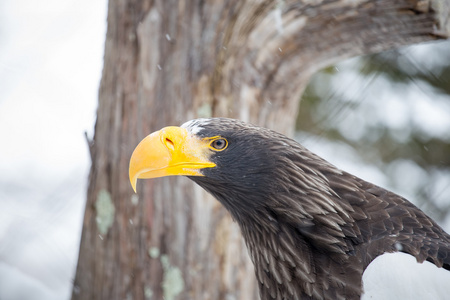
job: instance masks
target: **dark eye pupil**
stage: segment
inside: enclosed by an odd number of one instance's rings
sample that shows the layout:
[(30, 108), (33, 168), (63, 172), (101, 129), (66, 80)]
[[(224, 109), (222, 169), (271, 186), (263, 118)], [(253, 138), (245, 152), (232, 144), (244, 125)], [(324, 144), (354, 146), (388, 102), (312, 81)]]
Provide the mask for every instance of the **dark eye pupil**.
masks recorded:
[(224, 148), (226, 145), (226, 144), (225, 140), (221, 139), (216, 139), (218, 140), (213, 141), (212, 145), (215, 149), (219, 149), (219, 150)]

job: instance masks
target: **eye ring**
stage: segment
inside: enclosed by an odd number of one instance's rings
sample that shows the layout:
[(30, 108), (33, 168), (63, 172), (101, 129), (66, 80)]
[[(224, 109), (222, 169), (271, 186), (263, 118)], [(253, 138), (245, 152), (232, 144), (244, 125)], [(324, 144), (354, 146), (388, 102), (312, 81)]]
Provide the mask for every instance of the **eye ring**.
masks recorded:
[(217, 151), (221, 151), (226, 149), (228, 145), (228, 143), (226, 139), (222, 138), (218, 138), (213, 140), (210, 142), (210, 148), (211, 148)]

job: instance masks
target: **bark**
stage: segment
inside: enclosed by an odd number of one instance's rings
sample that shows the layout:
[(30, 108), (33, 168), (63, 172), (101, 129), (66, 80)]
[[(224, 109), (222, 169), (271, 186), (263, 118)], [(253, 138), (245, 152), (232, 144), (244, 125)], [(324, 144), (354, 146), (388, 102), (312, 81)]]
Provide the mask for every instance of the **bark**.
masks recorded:
[(298, 109), (300, 96), (312, 74), (319, 69), (347, 57), (381, 51), (390, 48), (448, 37), (450, 31), (449, 14), (450, 1), (402, 0), (279, 1), (235, 0), (224, 1), (126, 0), (110, 0), (103, 75), (100, 88), (95, 136), (91, 146), (92, 162), (79, 258), (72, 299), (228, 299), (255, 299), (257, 294), (253, 269), (237, 226), (218, 203), (186, 178), (167, 178), (143, 181), (138, 184), (138, 195), (133, 194), (128, 178), (128, 163), (133, 149), (141, 139), (153, 131), (169, 125), (177, 125), (196, 117), (223, 116), (237, 118), (292, 134)]

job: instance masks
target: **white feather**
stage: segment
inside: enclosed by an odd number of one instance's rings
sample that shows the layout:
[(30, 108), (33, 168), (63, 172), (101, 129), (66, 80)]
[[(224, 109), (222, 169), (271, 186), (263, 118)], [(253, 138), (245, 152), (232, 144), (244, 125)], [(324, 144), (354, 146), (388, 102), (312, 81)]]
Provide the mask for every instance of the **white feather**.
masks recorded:
[(210, 119), (202, 118), (198, 118), (200, 119), (196, 119), (188, 121), (181, 125), (181, 127), (186, 129), (192, 134), (196, 134), (205, 128), (203, 126), (207, 125), (210, 121)]

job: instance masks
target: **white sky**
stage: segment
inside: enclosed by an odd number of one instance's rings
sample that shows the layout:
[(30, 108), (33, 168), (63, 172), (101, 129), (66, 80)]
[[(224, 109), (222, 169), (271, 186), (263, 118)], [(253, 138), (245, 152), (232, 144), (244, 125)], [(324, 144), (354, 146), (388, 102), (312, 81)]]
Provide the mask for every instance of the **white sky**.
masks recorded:
[(87, 145), (84, 136), (86, 130), (92, 135), (97, 101), (97, 93), (101, 73), (106, 25), (106, 0), (50, 0), (44, 1), (22, 0), (7, 0), (0, 3), (0, 120), (0, 217), (0, 299), (68, 299), (77, 257), (89, 164)]

